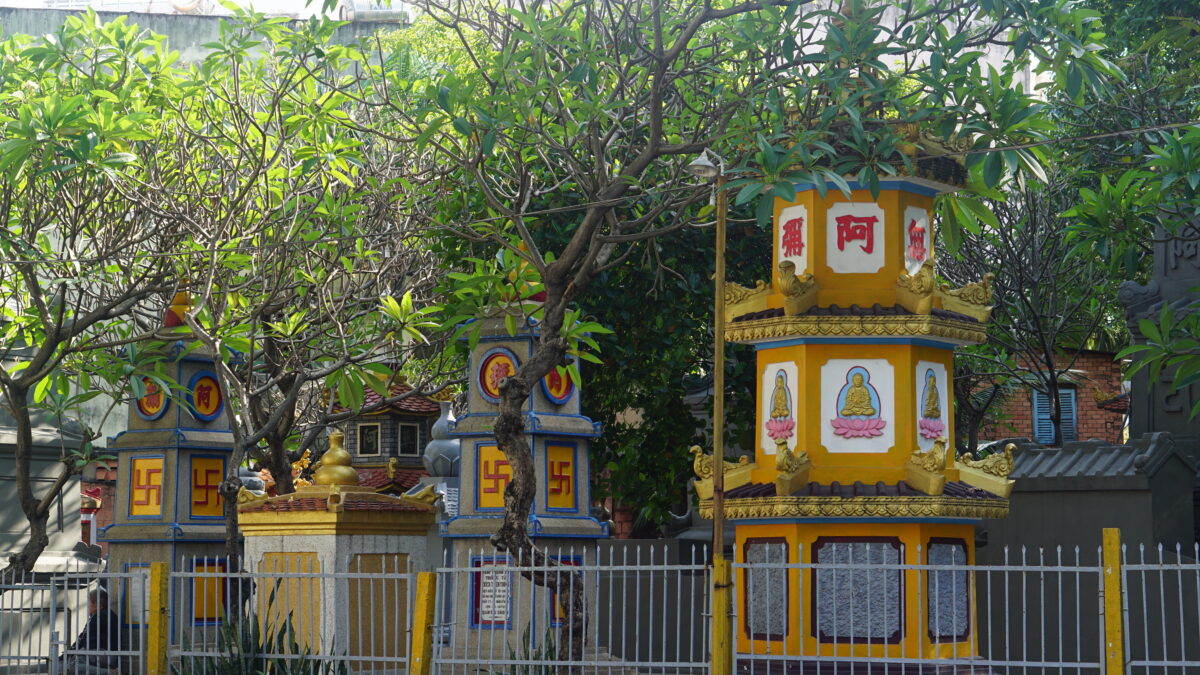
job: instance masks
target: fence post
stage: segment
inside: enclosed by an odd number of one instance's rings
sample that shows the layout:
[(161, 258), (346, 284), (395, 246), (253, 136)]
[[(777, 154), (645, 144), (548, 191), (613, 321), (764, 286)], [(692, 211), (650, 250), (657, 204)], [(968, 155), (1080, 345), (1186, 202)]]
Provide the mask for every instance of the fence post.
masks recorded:
[(1123, 580), (1121, 554), (1121, 537), (1119, 528), (1104, 528), (1102, 543), (1103, 590), (1104, 596), (1104, 659), (1106, 675), (1116, 675), (1125, 673), (1123, 622)]
[(408, 671), (410, 675), (428, 675), (431, 671), (433, 632), (435, 615), (437, 575), (433, 572), (419, 572), (417, 578), (412, 634), (412, 642), (409, 656), (410, 662)]
[(730, 675), (732, 671), (732, 641), (731, 618), (732, 572), (731, 563), (719, 553), (715, 553), (713, 563), (712, 628), (713, 629), (711, 675)]
[(168, 582), (169, 572), (167, 562), (152, 562), (150, 566), (147, 629), (147, 675), (167, 675), (168, 596)]

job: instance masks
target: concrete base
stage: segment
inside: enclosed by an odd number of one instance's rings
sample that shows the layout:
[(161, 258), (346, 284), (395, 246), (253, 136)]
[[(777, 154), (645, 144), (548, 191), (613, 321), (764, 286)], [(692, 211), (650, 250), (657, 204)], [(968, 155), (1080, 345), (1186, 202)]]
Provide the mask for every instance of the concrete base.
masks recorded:
[[(447, 649), (476, 658), (509, 658), (510, 653), (517, 654), (516, 658), (528, 658), (542, 649), (548, 639), (556, 640), (561, 618), (554, 591), (531, 581), (510, 565), (515, 559), (495, 550), (486, 540), (460, 539), (453, 541), (450, 555), (455, 572), (452, 578), (441, 576), (440, 583), (450, 583), (450, 587), (438, 590), (443, 597), (453, 599), (448, 615), (449, 634), (444, 637)], [(596, 542), (576, 539), (539, 539), (536, 544), (549, 558), (573, 565), (595, 565), (597, 560)], [(597, 607), (595, 572), (583, 572), (584, 601), (588, 607)], [(571, 575), (564, 575), (564, 583), (571, 584)], [(491, 571), (497, 566), (505, 566), (503, 571)]]

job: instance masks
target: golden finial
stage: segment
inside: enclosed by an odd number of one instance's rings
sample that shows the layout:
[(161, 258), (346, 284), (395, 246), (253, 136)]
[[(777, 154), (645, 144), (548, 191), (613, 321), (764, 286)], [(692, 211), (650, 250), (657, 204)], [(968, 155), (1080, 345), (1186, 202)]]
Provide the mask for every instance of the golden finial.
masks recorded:
[(321, 466), (315, 473), (313, 478), (315, 485), (345, 485), (350, 486), (357, 485), (359, 480), (358, 473), (351, 465), (351, 456), (343, 447), (344, 435), (341, 431), (335, 429), (329, 436), (330, 447), (322, 457)]
[(185, 287), (188, 281), (184, 280), (179, 288), (174, 295), (169, 305), (166, 313), (164, 317), (164, 327), (169, 328), (181, 326), (185, 325), (185, 314), (193, 308), (193, 301), (190, 293)]

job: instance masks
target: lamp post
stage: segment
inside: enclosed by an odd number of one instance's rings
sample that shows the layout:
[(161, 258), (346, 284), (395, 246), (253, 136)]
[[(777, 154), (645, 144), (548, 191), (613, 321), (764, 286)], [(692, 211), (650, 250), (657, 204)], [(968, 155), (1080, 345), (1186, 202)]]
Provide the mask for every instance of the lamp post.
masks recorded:
[(712, 544), (715, 557), (723, 557), (724, 533), (724, 515), (723, 511), (724, 491), (724, 461), (723, 438), (724, 416), (724, 339), (723, 304), (725, 280), (725, 250), (727, 199), (723, 189), (725, 181), (724, 162), (720, 157), (714, 154), (719, 164), (714, 164), (708, 157), (710, 153), (705, 151), (687, 166), (688, 173), (715, 182), (716, 237), (714, 307), (713, 400), (713, 535)]
[[(732, 664), (731, 630), (729, 626), (731, 573), (730, 565), (724, 558), (724, 461), (723, 438), (724, 416), (724, 321), (725, 251), (727, 198), (723, 189), (725, 181), (724, 162), (719, 156), (706, 150), (686, 167), (690, 174), (709, 180), (714, 180), (716, 220), (714, 310), (713, 381), (713, 539), (713, 622), (712, 675), (725, 675), (731, 672)], [(716, 165), (708, 158), (710, 153), (718, 160)]]

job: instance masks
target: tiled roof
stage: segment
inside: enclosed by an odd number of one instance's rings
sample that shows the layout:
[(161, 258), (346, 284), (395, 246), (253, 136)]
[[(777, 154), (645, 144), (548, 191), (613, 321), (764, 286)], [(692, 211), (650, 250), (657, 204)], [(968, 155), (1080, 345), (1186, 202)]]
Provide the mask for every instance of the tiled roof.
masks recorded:
[[(837, 305), (831, 305), (827, 307), (813, 307), (799, 316), (823, 316), (907, 316), (913, 313), (899, 305), (887, 306), (876, 303), (868, 307), (862, 307), (856, 304), (845, 307)], [(784, 311), (781, 307), (746, 314), (733, 318), (732, 323), (772, 318), (778, 318), (784, 316)], [(930, 311), (933, 317), (971, 323), (979, 323), (974, 318), (958, 313), (935, 308)]]
[(422, 478), (429, 474), (423, 469), (396, 469), (393, 477), (389, 477), (387, 468), (358, 468), (359, 480), (359, 485), (376, 489), (394, 485), (399, 492), (405, 492), (416, 485)]
[(1014, 458), (1014, 468), (1010, 477), (1017, 480), (1018, 489), (1042, 488), (1049, 486), (1085, 489), (1114, 489), (1146, 487), (1145, 480), (1167, 466), (1170, 461), (1178, 461), (1177, 470), (1195, 472), (1195, 464), (1177, 448), (1170, 434), (1153, 431), (1125, 445), (1112, 445), (1099, 441), (1079, 441), (1066, 443), (1062, 448), (1020, 447)]
[[(796, 491), (791, 495), (804, 497), (815, 496), (847, 498), (860, 497), (913, 496), (927, 496), (903, 482), (888, 484), (881, 482), (870, 484), (859, 482), (848, 484), (836, 482), (825, 484), (811, 482)], [(729, 499), (775, 497), (775, 483), (750, 483), (727, 491), (725, 497)], [(947, 497), (964, 498), (995, 499), (994, 495), (959, 481), (948, 481), (945, 485), (943, 495)]]
[[(389, 405), (377, 412), (389, 411), (422, 415), (434, 415), (440, 412), (440, 406), (437, 402), (425, 396), (417, 394), (412, 394)], [(368, 408), (379, 404), (384, 399), (372, 389), (368, 387), (365, 391), (363, 408)], [(396, 382), (389, 389), (389, 398), (403, 395), (413, 391), (413, 387), (404, 382)], [(336, 411), (343, 411), (346, 409), (338, 406)]]

